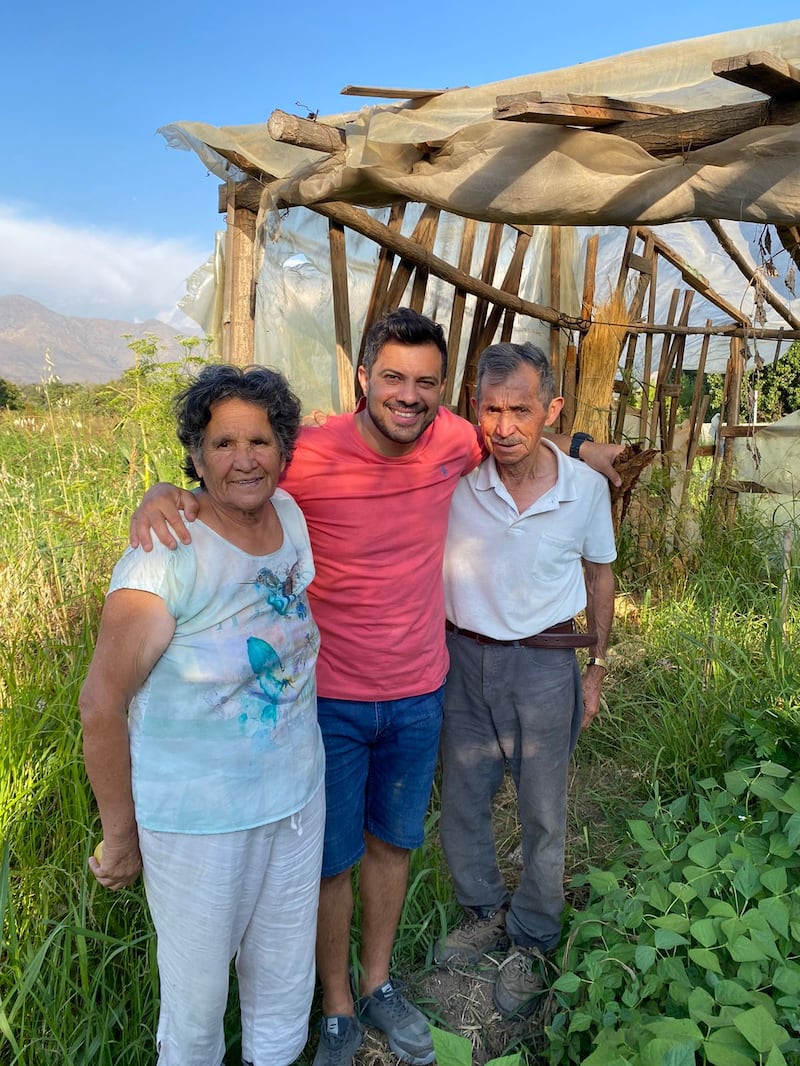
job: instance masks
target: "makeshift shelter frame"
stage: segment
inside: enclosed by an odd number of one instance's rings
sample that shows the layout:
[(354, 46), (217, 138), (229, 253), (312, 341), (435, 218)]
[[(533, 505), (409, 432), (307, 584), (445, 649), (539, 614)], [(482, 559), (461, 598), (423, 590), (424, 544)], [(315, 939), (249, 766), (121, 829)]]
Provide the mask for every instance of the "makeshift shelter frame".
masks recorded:
[[(595, 302), (596, 236), (587, 241), (580, 316), (561, 311), (561, 229), (550, 225), (550, 304), (536, 304), (519, 296), (520, 279), (534, 227), (467, 217), (456, 263), (449, 263), (432, 252), (442, 210), (427, 203), (410, 237), (401, 234), (406, 202), (395, 198), (386, 224), (377, 220), (362, 207), (336, 201), (287, 206), (290, 211), (312, 211), (328, 219), (339, 410), (353, 409), (358, 398), (357, 367), (363, 352), (353, 344), (349, 306), (346, 234), (351, 229), (377, 243), (379, 254), (361, 340), (381, 314), (403, 303), (422, 312), (431, 275), (453, 287), (448, 333), (449, 359), (446, 402), (461, 415), (470, 416), (477, 357), (490, 342), (511, 339), (516, 316), (526, 316), (548, 324), (550, 357), (566, 402), (559, 429), (572, 430), (581, 378), (583, 348), (591, 326), (603, 323)], [(800, 340), (800, 322), (769, 285), (761, 284), (762, 296), (787, 324), (777, 329), (759, 326), (712, 288), (706, 278), (646, 225), (629, 225), (615, 290), (626, 299), (627, 313), (614, 389), (616, 406), (609, 405), (609, 439), (622, 441), (637, 349), (642, 341), (643, 357), (637, 432), (643, 443), (665, 454), (673, 452), (686, 339), (695, 335), (702, 339), (695, 387), (690, 406), (688, 439), (680, 462), (689, 470), (697, 456), (710, 451), (699, 444), (708, 401), (701, 391), (710, 336), (730, 337), (720, 432), (713, 451), (715, 474), (719, 464), (729, 475), (733, 438), (751, 434), (756, 427), (739, 425), (739, 396), (749, 340)], [(674, 154), (684, 144), (713, 144), (759, 125), (800, 123), (800, 70), (776, 56), (757, 52), (714, 61), (713, 74), (764, 93), (765, 102), (676, 114), (664, 108), (568, 93), (548, 101), (540, 92), (497, 98), (495, 119), (571, 125), (631, 138), (655, 155)], [(258, 218), (271, 177), (237, 154), (217, 149), (246, 178), (220, 187), (220, 208), (227, 216), (222, 351), (224, 360), (242, 364), (252, 361), (255, 307)], [(327, 153), (341, 151), (345, 130), (274, 111), (267, 128), (273, 139)], [(666, 321), (656, 322), (655, 312), (660, 263), (678, 270), (684, 289), (673, 288)], [(697, 293), (725, 314), (727, 323), (689, 325), (689, 311)], [(746, 276), (751, 271), (717, 220), (707, 221), (719, 244)], [(474, 301), (464, 371), (459, 384), (455, 371), (469, 300)], [(800, 263), (797, 225), (776, 225), (779, 238), (796, 263)], [(513, 234), (513, 253), (502, 278), (497, 279), (498, 253), (505, 230)], [(489, 227), (481, 264), (473, 264), (477, 227)]]

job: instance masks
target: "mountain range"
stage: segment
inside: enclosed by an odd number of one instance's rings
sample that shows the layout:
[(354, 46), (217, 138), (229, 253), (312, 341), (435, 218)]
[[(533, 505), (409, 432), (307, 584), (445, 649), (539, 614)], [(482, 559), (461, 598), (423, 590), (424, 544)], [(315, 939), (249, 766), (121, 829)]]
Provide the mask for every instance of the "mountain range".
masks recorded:
[(163, 347), (163, 359), (180, 359), (185, 353), (178, 341), (180, 333), (167, 324), (157, 320), (135, 323), (106, 319), (69, 317), (54, 312), (28, 297), (17, 295), (0, 296), (0, 377), (17, 385), (37, 383), (55, 375), (63, 383), (103, 383), (117, 378), (134, 363), (134, 354), (127, 345), (132, 341), (150, 335), (157, 337)]

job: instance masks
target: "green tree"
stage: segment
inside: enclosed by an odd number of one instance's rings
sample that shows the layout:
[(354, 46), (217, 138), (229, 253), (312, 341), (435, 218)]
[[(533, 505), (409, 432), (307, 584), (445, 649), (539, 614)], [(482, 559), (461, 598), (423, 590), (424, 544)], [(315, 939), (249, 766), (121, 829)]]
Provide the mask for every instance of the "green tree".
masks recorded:
[[(748, 422), (752, 420), (754, 404), (757, 396), (757, 421), (761, 423), (775, 421), (796, 410), (800, 410), (800, 342), (793, 342), (783, 357), (771, 364), (751, 367), (743, 377), (740, 399), (739, 419)], [(710, 398), (710, 409), (721, 409), (724, 384), (724, 375), (709, 375), (707, 385)]]
[(19, 410), (22, 406), (22, 399), (20, 391), (18, 387), (12, 383), (4, 379), (0, 378), (0, 409)]

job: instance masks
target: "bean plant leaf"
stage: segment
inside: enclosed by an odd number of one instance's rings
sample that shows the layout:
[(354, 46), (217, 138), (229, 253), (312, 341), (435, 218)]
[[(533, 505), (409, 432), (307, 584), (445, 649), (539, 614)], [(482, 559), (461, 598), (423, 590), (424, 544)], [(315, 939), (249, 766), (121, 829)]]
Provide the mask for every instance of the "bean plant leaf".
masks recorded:
[(793, 857), (795, 853), (795, 849), (789, 841), (784, 833), (780, 832), (774, 832), (769, 839), (769, 853), (781, 859), (789, 859)]
[(800, 812), (796, 812), (787, 821), (785, 827), (785, 833), (790, 847), (795, 851), (800, 843)]
[(770, 761), (765, 761), (761, 763), (759, 768), (761, 773), (767, 776), (776, 778), (783, 779), (789, 776), (791, 772), (788, 768)]
[(749, 937), (743, 935), (737, 937), (730, 943), (729, 948), (731, 956), (735, 962), (745, 963), (746, 962), (758, 962), (764, 959), (764, 952), (761, 947), (754, 943)]
[(519, 1052), (510, 1055), (492, 1059), (487, 1062), (486, 1066), (518, 1066), (521, 1062), (521, 1053)]
[(689, 921), (684, 915), (676, 914), (665, 914), (651, 919), (651, 924), (658, 929), (681, 933), (688, 932), (690, 924)]
[(787, 806), (793, 810), (800, 812), (800, 781), (795, 780), (789, 787), (783, 795), (783, 799)]
[(668, 929), (656, 929), (654, 937), (654, 941), (655, 945), (658, 950), (669, 950), (681, 946), (687, 945), (689, 942), (686, 937), (678, 933)]
[(715, 973), (720, 974), (723, 972), (719, 959), (715, 952), (707, 948), (693, 948), (688, 951), (689, 958), (699, 967), (706, 970), (710, 970)]
[(762, 885), (776, 896), (780, 895), (786, 891), (788, 884), (788, 880), (785, 867), (779, 866), (773, 866), (766, 869), (761, 873), (760, 878)]
[(733, 885), (736, 890), (747, 899), (752, 899), (758, 892), (761, 886), (759, 870), (754, 863), (748, 860), (739, 869), (736, 873), (733, 879)]
[(703, 1049), (707, 1062), (715, 1066), (752, 1066), (756, 1060), (749, 1045), (733, 1027), (725, 1027), (712, 1032), (703, 1044)]
[(714, 946), (718, 941), (716, 924), (712, 918), (703, 918), (692, 923), (690, 927), (690, 932), (693, 938), (705, 947), (709, 947)]
[(697, 891), (690, 885), (683, 882), (672, 881), (668, 886), (670, 893), (683, 902), (689, 902), (697, 897)]
[(590, 1029), (594, 1023), (594, 1019), (592, 1015), (583, 1011), (576, 1011), (571, 1014), (568, 1032), (571, 1034), (575, 1032), (581, 1032)]
[(734, 770), (724, 774), (725, 785), (727, 790), (737, 797), (743, 794), (750, 783), (750, 777), (740, 770)]
[(438, 1066), (471, 1066), (472, 1060), (472, 1045), (468, 1038), (430, 1026)]
[(784, 1028), (777, 1024), (766, 1009), (762, 1006), (756, 1006), (737, 1015), (733, 1020), (733, 1024), (753, 1048), (761, 1054), (767, 1054), (774, 1046), (778, 1046), (789, 1039), (789, 1034)]
[(645, 851), (660, 851), (661, 849), (653, 833), (650, 823), (644, 820), (629, 820), (628, 825), (630, 833), (635, 842)]
[(721, 1005), (740, 1006), (751, 1001), (751, 993), (738, 982), (730, 979), (724, 979), (719, 981), (714, 989), (714, 995), (717, 1002)]
[(674, 1018), (664, 1017), (645, 1024), (643, 1028), (655, 1036), (675, 1041), (690, 1043), (695, 1049), (702, 1044), (703, 1034), (695, 1022), (688, 1018)]
[(695, 1066), (695, 1045), (691, 1042), (676, 1043), (672, 1040), (655, 1038), (642, 1048), (638, 1061), (644, 1066)]
[(715, 837), (708, 837), (700, 842), (692, 845), (688, 851), (688, 855), (692, 862), (698, 866), (706, 870), (716, 865), (717, 859), (717, 845)]
[(770, 1051), (765, 1062), (765, 1066), (787, 1066), (785, 1057), (777, 1047), (773, 1047)]
[(785, 902), (781, 898), (769, 897), (759, 901), (758, 910), (766, 919), (774, 930), (781, 936), (787, 939), (789, 938), (789, 910)]
[(581, 984), (581, 979), (577, 974), (570, 972), (562, 975), (552, 983), (552, 988), (569, 994), (576, 992)]
[(656, 959), (656, 950), (652, 945), (646, 944), (638, 944), (635, 950), (635, 964), (638, 971), (644, 973), (652, 967)]
[(780, 966), (775, 969), (772, 979), (772, 983), (774, 987), (788, 995), (800, 996), (800, 969), (795, 965), (791, 966)]
[(608, 871), (604, 871), (592, 868), (586, 876), (589, 885), (599, 894), (605, 894), (619, 888), (619, 883), (616, 877)]

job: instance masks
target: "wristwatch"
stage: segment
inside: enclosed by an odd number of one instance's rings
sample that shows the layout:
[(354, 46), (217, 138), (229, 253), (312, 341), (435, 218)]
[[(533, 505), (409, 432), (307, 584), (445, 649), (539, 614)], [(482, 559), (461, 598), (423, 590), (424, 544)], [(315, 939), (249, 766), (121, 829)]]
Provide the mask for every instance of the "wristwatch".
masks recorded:
[(583, 432), (577, 432), (571, 436), (569, 454), (573, 459), (580, 459), (579, 452), (581, 445), (586, 442), (594, 442), (594, 438), (590, 434)]
[(608, 669), (607, 662), (608, 661), (604, 658), (592, 656), (587, 659), (587, 666), (598, 666), (602, 668), (607, 671)]

